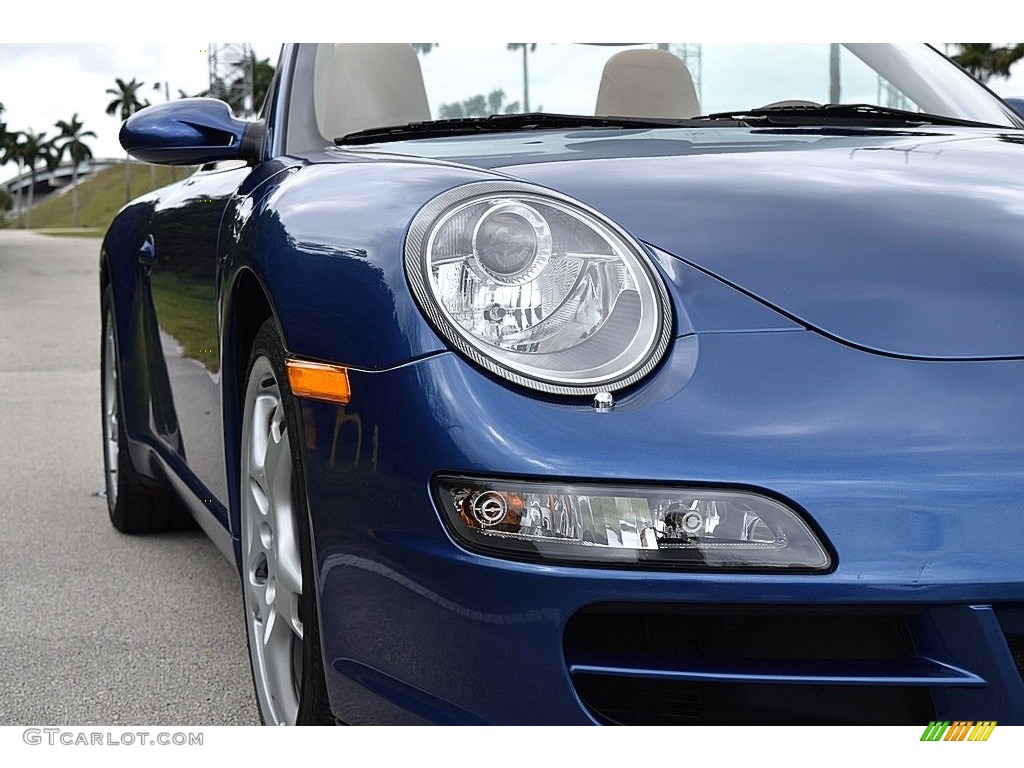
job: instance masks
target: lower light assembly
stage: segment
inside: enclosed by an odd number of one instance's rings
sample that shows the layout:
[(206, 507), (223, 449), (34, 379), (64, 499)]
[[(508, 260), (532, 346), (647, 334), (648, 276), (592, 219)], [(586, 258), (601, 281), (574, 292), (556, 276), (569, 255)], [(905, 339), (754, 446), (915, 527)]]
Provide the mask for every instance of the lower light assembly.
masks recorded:
[(787, 569), (811, 572), (829, 571), (834, 563), (825, 546), (797, 512), (769, 497), (747, 491), (694, 488), (670, 488), (526, 482), (443, 475), (435, 480), (435, 495), (443, 516), (458, 540), (470, 549), (506, 557), (610, 566), (677, 567), (696, 569), (770, 570)]

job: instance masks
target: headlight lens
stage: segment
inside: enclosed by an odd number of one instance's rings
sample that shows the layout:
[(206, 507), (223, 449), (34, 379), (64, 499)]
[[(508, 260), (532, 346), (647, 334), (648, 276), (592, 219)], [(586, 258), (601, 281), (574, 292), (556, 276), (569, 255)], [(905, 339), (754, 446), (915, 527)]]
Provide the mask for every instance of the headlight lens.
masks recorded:
[(467, 547), (506, 556), (603, 565), (690, 567), (696, 569), (792, 569), (808, 571), (829, 571), (833, 562), (824, 545), (799, 514), (774, 499), (746, 491), (688, 488), (612, 487), (589, 484), (536, 483), (442, 475), (435, 483), (435, 497), (450, 528)]
[(639, 245), (620, 229), (575, 201), (522, 184), (484, 181), (450, 190), (428, 203), (414, 219), (406, 243), (406, 271), (417, 300), (437, 329), (466, 355), (489, 370), (519, 384), (545, 392), (580, 395), (624, 388), (646, 375), (660, 361), (671, 335), (672, 319), (666, 289)]

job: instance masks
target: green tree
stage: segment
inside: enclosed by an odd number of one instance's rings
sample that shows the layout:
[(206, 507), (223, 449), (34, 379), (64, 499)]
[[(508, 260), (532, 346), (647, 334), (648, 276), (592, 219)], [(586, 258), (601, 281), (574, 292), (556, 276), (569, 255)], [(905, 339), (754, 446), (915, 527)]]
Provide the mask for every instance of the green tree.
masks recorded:
[(460, 119), (466, 117), (462, 102), (453, 102), (449, 103), (442, 103), (438, 109), (438, 115), (440, 119)]
[(253, 54), (253, 109), (258, 112), (263, 106), (275, 73), (275, 68), (270, 62), (269, 58), (257, 60)]
[(7, 154), (7, 149), (9, 140), (9, 135), (7, 131), (7, 124), (3, 121), (2, 117), (5, 110), (4, 105), (0, 102), (0, 167), (6, 164), (10, 159)]
[(504, 103), (505, 94), (503, 89), (494, 89), (487, 95), (487, 103), (491, 114), (499, 114)]
[(3, 121), (2, 116), (5, 110), (4, 105), (0, 102), (0, 168), (14, 158), (9, 153), (9, 147), (15, 139), (16, 134), (8, 132), (6, 122)]
[(528, 53), (535, 51), (537, 43), (509, 43), (506, 48), (510, 51), (522, 50), (523, 62), (523, 111), (527, 113), (530, 112), (529, 94)]
[[(11, 158), (8, 157), (8, 145), (11, 140), (12, 134), (8, 133), (7, 128), (7, 124), (3, 121), (2, 116), (5, 110), (4, 105), (0, 102), (0, 167), (6, 164)], [(13, 202), (9, 193), (5, 187), (0, 186), (0, 214), (4, 214), (11, 209)], [(0, 217), (0, 226), (3, 225), (2, 217)]]
[[(148, 101), (144, 102), (140, 99), (138, 93), (144, 82), (138, 81), (134, 77), (128, 82), (120, 78), (115, 78), (116, 88), (107, 88), (106, 93), (114, 97), (108, 104), (106, 108), (106, 114), (113, 116), (119, 116), (122, 122), (126, 120), (137, 111), (148, 105)], [(125, 175), (125, 202), (131, 201), (131, 181), (130, 170), (131, 160), (130, 155), (126, 152)]]
[(1024, 57), (1024, 43), (1019, 43), (1002, 46), (995, 46), (990, 43), (959, 43), (960, 51), (951, 57), (981, 82), (985, 82), (992, 77), (1008, 78), (1012, 64)]
[[(21, 150), (21, 146), (24, 136), (23, 131), (8, 131), (4, 125), (3, 134), (0, 138), (0, 165), (4, 165), (8, 162), (15, 162), (18, 168), (17, 177), (20, 181), (23, 171), (23, 158)], [(16, 190), (16, 198), (15, 209), (20, 212), (22, 208), (22, 195), (20, 182)]]
[[(229, 83), (218, 79), (207, 92), (212, 97), (227, 102), (234, 113), (245, 116), (252, 112), (256, 112), (262, 107), (274, 76), (275, 69), (268, 58), (260, 60), (256, 58), (251, 51), (249, 57), (235, 63), (234, 68), (237, 74)], [(251, 73), (252, 81), (252, 101), (251, 108), (243, 102), (247, 92), (246, 79)]]
[(505, 103), (505, 93), (501, 88), (492, 90), (488, 95), (478, 94), (470, 97), (460, 102), (442, 103), (439, 108), (439, 118), (444, 119), (453, 119), (479, 117), (486, 117), (490, 115), (503, 113), (508, 114), (518, 112), (519, 102)]
[(37, 180), (37, 166), (41, 161), (48, 169), (53, 170), (58, 162), (53, 140), (46, 140), (46, 132), (36, 133), (30, 129), (24, 133), (24, 139), (19, 145), (19, 151), (23, 164), (28, 167), (30, 178), (30, 185), (28, 191), (28, 200), (24, 225), (27, 229), (31, 227), (31, 211), (34, 204), (34, 190)]
[(122, 121), (127, 120), (134, 113), (149, 104), (140, 100), (138, 93), (144, 83), (133, 78), (128, 82), (120, 78), (115, 78), (116, 88), (107, 88), (106, 93), (114, 97), (108, 104), (106, 108), (106, 115), (118, 115)]
[(55, 138), (58, 164), (66, 152), (72, 164), (72, 226), (79, 227), (78, 174), (78, 165), (92, 159), (93, 155), (91, 149), (83, 140), (87, 138), (97, 138), (94, 131), (82, 131), (83, 124), (79, 119), (76, 111), (70, 121), (57, 121), (55, 126), (61, 133)]

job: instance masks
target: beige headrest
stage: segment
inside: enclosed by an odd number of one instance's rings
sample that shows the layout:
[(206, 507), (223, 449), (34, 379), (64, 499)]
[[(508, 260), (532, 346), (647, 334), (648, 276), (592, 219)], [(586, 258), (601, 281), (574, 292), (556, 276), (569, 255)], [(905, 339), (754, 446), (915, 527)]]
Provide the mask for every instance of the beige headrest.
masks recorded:
[(700, 106), (691, 75), (682, 59), (665, 50), (655, 49), (634, 49), (620, 52), (611, 57), (605, 65), (598, 93), (595, 115), (603, 116), (682, 118), (694, 117), (700, 114)]
[(318, 129), (323, 137), (329, 140), (363, 129), (401, 124), (430, 119), (430, 113), (417, 52), (409, 44), (323, 44), (318, 46), (314, 70), (314, 107)]

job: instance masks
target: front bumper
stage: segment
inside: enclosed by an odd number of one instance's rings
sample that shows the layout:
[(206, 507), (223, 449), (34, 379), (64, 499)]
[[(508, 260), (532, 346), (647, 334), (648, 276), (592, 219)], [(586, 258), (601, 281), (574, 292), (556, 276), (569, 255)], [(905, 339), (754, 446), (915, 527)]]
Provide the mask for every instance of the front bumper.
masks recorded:
[[(1024, 514), (1017, 491), (1024, 486), (1024, 410), (1016, 393), (1024, 362), (936, 363), (901, 360), (857, 351), (805, 331), (689, 335), (676, 341), (660, 370), (607, 413), (596, 413), (588, 404), (540, 398), (510, 389), (446, 352), (384, 372), (350, 372), (353, 402), (345, 408), (303, 400), (306, 477), (318, 571), (318, 592), (326, 674), (335, 713), (346, 722), (569, 723), (632, 721), (615, 700), (669, 702), (696, 697), (666, 721), (691, 722), (770, 721), (774, 691), (779, 722), (902, 722), (936, 718), (1024, 723), (1024, 697), (1018, 637), (1024, 635), (1024, 541), (1019, 533)], [(430, 481), (437, 472), (674, 485), (696, 483), (763, 490), (790, 500), (807, 514), (836, 550), (835, 571), (822, 575), (706, 574), (521, 563), (467, 552), (453, 542), (430, 499)], [(870, 691), (829, 716), (830, 692)], [(723, 627), (736, 629), (743, 642), (722, 643)]]

